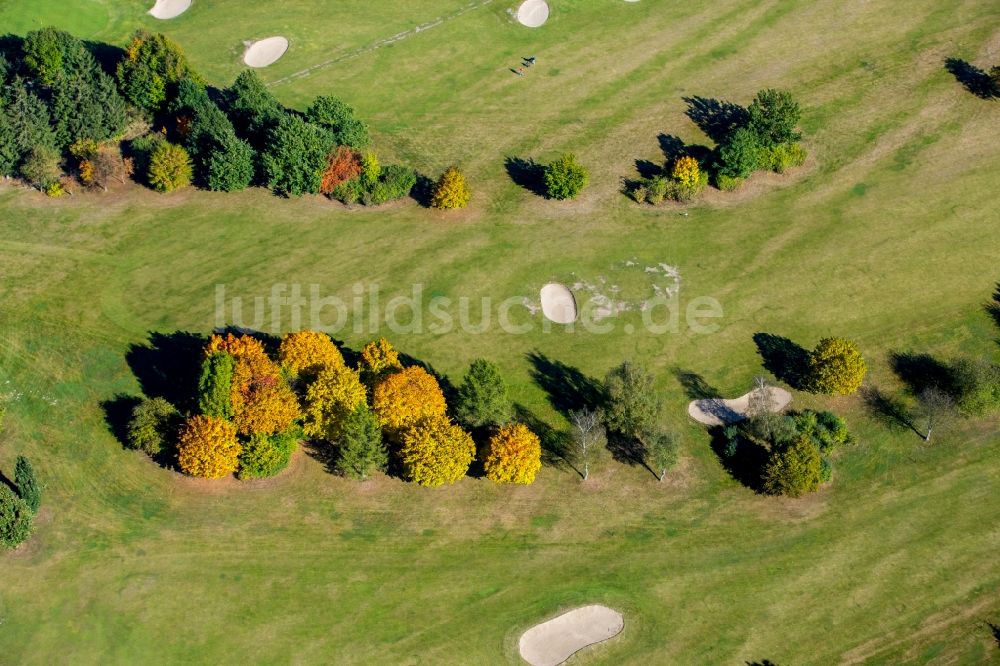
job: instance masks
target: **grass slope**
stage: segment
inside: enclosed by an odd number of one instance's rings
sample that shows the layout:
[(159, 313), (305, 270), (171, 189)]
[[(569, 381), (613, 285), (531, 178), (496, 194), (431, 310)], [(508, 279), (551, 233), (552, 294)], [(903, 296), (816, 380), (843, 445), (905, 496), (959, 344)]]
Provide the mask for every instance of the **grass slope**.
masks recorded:
[[(407, 204), (352, 212), (318, 199), (280, 200), (260, 191), (229, 195), (190, 191), (162, 197), (135, 187), (114, 198), (85, 194), (54, 201), (6, 186), (0, 192), (0, 392), (18, 392), (0, 435), (0, 468), (8, 472), (18, 451), (31, 455), (48, 491), (36, 538), (21, 551), (0, 557), (0, 654), (13, 663), (241, 662), (513, 663), (520, 631), (561, 608), (601, 601), (626, 613), (627, 631), (580, 663), (733, 663), (769, 659), (779, 663), (971, 663), (997, 657), (995, 641), (984, 621), (1000, 621), (995, 558), (1000, 539), (996, 422), (964, 423), (932, 447), (870, 421), (855, 401), (796, 397), (796, 405), (827, 404), (846, 414), (861, 443), (837, 459), (833, 485), (797, 502), (757, 496), (727, 476), (701, 430), (687, 423), (677, 370), (695, 373), (726, 394), (741, 394), (761, 368), (751, 336), (771, 332), (808, 347), (828, 333), (855, 337), (873, 364), (873, 382), (892, 386), (886, 355), (903, 350), (995, 355), (996, 330), (982, 308), (997, 279), (995, 217), (1000, 166), (994, 140), (1000, 107), (969, 96), (942, 68), (946, 56), (980, 59), (1000, 46), (995, 3), (867, 2), (726, 0), (711, 4), (574, 2), (554, 5), (550, 23), (534, 32), (513, 25), (502, 2), (487, 3), (387, 46), (346, 57), (399, 33), (463, 10), (464, 1), (287, 3), (199, 2), (177, 21), (155, 22), (140, 3), (91, 0), (72, 13), (53, 2), (1, 4), (0, 24), (17, 33), (51, 22), (90, 38), (121, 41), (139, 25), (167, 31), (218, 86), (238, 73), (242, 40), (283, 33), (293, 48), (266, 76), (284, 102), (301, 106), (317, 93), (341, 94), (370, 119), (384, 160), (405, 159), (432, 174), (454, 161), (466, 170), (476, 191), (472, 209), (448, 216)], [(140, 390), (124, 356), (150, 332), (207, 331), (214, 325), (215, 285), (226, 284), (230, 296), (267, 296), (273, 283), (321, 284), (324, 293), (350, 297), (353, 283), (379, 283), (386, 298), (423, 283), (425, 293), (460, 298), (533, 296), (546, 280), (596, 279), (631, 257), (680, 267), (683, 299), (714, 296), (726, 310), (719, 333), (626, 334), (639, 315), (625, 315), (607, 336), (583, 332), (393, 335), (399, 348), (455, 378), (480, 354), (500, 362), (519, 401), (555, 427), (562, 423), (541, 384), (569, 393), (572, 367), (596, 378), (624, 358), (639, 358), (659, 374), (673, 425), (685, 434), (683, 463), (662, 486), (644, 469), (602, 460), (584, 485), (570, 468), (545, 467), (533, 487), (508, 489), (470, 478), (451, 488), (425, 490), (383, 477), (362, 486), (330, 475), (305, 455), (281, 478), (246, 487), (186, 480), (122, 449), (105, 424), (100, 402)], [(759, 178), (743, 192), (680, 210), (636, 207), (617, 192), (640, 158), (659, 162), (658, 134), (708, 142), (685, 115), (684, 96), (720, 97), (743, 103), (765, 85), (791, 89), (804, 102), (810, 165), (790, 179)], [(547, 158), (570, 149), (591, 167), (591, 186), (576, 203), (543, 201), (509, 182), (504, 156)], [(540, 60), (523, 80), (506, 70), (527, 54)], [(290, 81), (285, 77), (338, 56), (345, 58)], [(342, 337), (355, 348), (370, 336), (348, 330)]]

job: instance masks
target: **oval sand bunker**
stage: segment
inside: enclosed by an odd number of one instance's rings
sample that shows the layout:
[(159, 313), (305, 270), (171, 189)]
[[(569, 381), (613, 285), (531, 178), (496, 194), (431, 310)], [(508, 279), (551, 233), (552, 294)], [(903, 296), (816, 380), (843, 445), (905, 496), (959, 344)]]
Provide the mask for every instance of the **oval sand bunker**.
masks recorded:
[[(738, 398), (729, 400), (718, 398), (711, 398), (692, 401), (688, 408), (689, 415), (695, 420), (705, 425), (714, 426), (720, 426), (732, 424), (747, 419), (750, 403), (750, 397), (755, 392), (751, 391)], [(780, 413), (792, 400), (792, 395), (786, 390), (779, 387), (768, 387), (771, 411)]]
[(559, 283), (550, 283), (543, 286), (540, 292), (541, 305), (544, 316), (551, 321), (561, 324), (568, 324), (574, 322), (577, 317), (577, 310), (575, 298), (569, 288)]
[(565, 661), (575, 653), (591, 645), (605, 641), (619, 634), (624, 629), (624, 619), (620, 613), (610, 608), (600, 605), (590, 605), (572, 610), (544, 623), (532, 627), (521, 636), (519, 646), (520, 656), (533, 666), (555, 666)]
[(260, 40), (250, 45), (246, 50), (243, 59), (246, 65), (257, 68), (269, 66), (282, 57), (288, 48), (289, 43), (286, 38), (280, 36), (276, 36)]
[(155, 18), (163, 20), (175, 18), (186, 11), (192, 5), (192, 0), (156, 0), (154, 7), (147, 12)]
[(518, 22), (527, 27), (540, 27), (546, 22), (549, 15), (549, 8), (545, 0), (525, 0), (519, 7), (516, 15)]

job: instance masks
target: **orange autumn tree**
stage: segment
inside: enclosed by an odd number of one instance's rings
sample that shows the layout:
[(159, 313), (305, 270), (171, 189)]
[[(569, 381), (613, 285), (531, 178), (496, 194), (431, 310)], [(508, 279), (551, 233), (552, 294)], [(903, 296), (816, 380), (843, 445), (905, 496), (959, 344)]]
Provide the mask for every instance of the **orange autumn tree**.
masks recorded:
[(362, 349), (359, 365), (363, 381), (369, 385), (374, 385), (386, 375), (402, 369), (398, 353), (389, 341), (384, 338), (379, 338), (378, 340), (370, 342)]
[(475, 456), (475, 446), (471, 435), (455, 424), (444, 413), (425, 417), (414, 423), (403, 432), (400, 451), (400, 458), (403, 466), (404, 476), (409, 480), (424, 486), (437, 486), (454, 483), (464, 476)]
[(284, 336), (279, 349), (279, 361), (293, 376), (308, 379), (314, 377), (325, 368), (332, 367), (343, 367), (345, 363), (342, 355), (328, 335), (315, 331), (305, 330), (300, 332), (290, 333)]
[(372, 396), (372, 408), (380, 425), (394, 435), (423, 418), (435, 416), (445, 416), (447, 408), (446, 401), (437, 380), (420, 366), (413, 366), (387, 376), (375, 386)]
[(362, 171), (361, 155), (347, 146), (340, 146), (327, 157), (327, 166), (322, 175), (321, 181), (320, 192), (325, 195), (330, 195), (341, 184), (359, 177)]
[(239, 465), (238, 458), (242, 450), (236, 436), (236, 430), (233, 424), (223, 419), (204, 415), (197, 415), (189, 418), (182, 426), (178, 440), (178, 465), (184, 473), (194, 476), (209, 478), (220, 478), (234, 473)]
[(260, 434), (269, 435), (286, 430), (299, 415), (298, 401), (276, 363), (268, 357), (261, 342), (251, 336), (245, 335), (239, 337), (228, 334), (225, 338), (214, 335), (206, 349), (206, 353), (223, 352), (231, 354), (236, 360), (231, 386), (231, 397), (234, 423), (240, 435)]
[(483, 464), (486, 477), (497, 483), (532, 484), (537, 473), (541, 467), (541, 446), (538, 436), (521, 423), (504, 425), (490, 438), (486, 457)]
[(333, 365), (323, 369), (306, 389), (303, 430), (308, 437), (335, 442), (340, 440), (343, 430), (343, 425), (348, 416), (359, 407), (366, 404), (366, 391), (360, 380), (359, 372), (342, 365)]

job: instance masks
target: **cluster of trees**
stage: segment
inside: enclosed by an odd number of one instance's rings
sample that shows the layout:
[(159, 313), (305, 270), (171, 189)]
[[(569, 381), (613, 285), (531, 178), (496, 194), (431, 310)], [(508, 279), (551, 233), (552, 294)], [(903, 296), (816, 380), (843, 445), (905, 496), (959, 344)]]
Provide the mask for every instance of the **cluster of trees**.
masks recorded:
[(37, 479), (32, 465), (25, 456), (17, 456), (15, 463), (14, 481), (10, 484), (0, 473), (0, 547), (13, 549), (25, 541), (32, 535), (34, 517), (40, 509), (42, 498), (42, 488)]
[(303, 114), (282, 106), (251, 69), (241, 74), (231, 86), (222, 91), (209, 88), (178, 45), (163, 35), (138, 30), (115, 62), (99, 63), (85, 43), (53, 27), (32, 32), (0, 55), (0, 175), (18, 177), (56, 197), (73, 182), (63, 174), (70, 174), (84, 185), (104, 189), (114, 180), (123, 182), (134, 174), (154, 189), (166, 192), (193, 184), (210, 190), (233, 191), (260, 184), (285, 197), (318, 192), (347, 203), (378, 204), (409, 195), (417, 181), (417, 173), (405, 166), (381, 164), (372, 148), (368, 128), (344, 101), (330, 96), (317, 97)]
[(376, 470), (386, 471), (393, 461), (404, 478), (429, 487), (455, 482), (464, 476), (479, 454), (486, 477), (499, 483), (532, 483), (541, 465), (540, 439), (524, 425), (513, 421), (513, 408), (498, 367), (484, 360), (473, 361), (450, 410), (438, 380), (421, 365), (404, 366), (397, 351), (383, 338), (363, 347), (357, 367), (350, 367), (329, 336), (310, 330), (285, 335), (272, 359), (259, 339), (246, 335), (214, 336), (206, 346), (199, 384), (199, 413), (183, 416), (164, 398), (147, 399), (135, 407), (128, 429), (130, 445), (160, 459), (175, 459), (180, 470), (196, 477), (219, 478), (235, 473), (240, 478), (270, 477), (285, 468), (298, 441), (307, 439), (331, 448), (337, 468), (348, 476), (363, 480)]
[(635, 201), (658, 204), (666, 200), (686, 202), (699, 196), (711, 180), (720, 190), (731, 191), (739, 188), (743, 181), (760, 169), (782, 173), (805, 162), (807, 154), (799, 143), (801, 136), (797, 128), (801, 117), (800, 106), (788, 91), (767, 89), (759, 91), (750, 105), (745, 108), (732, 105), (726, 110), (724, 122), (714, 122), (713, 133), (718, 145), (712, 150), (691, 148), (668, 160), (660, 172), (630, 183), (627, 187)]

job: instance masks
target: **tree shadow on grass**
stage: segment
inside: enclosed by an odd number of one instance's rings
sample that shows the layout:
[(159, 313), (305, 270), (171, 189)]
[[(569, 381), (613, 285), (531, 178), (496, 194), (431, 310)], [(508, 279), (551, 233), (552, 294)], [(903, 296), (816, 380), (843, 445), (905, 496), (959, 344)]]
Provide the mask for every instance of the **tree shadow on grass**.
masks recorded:
[(515, 184), (541, 197), (546, 197), (547, 193), (544, 180), (544, 166), (532, 159), (512, 156), (505, 157), (504, 165), (508, 175)]
[(809, 363), (809, 351), (787, 338), (767, 333), (757, 332), (753, 337), (765, 368), (779, 380), (798, 390), (805, 390)]
[(203, 350), (207, 341), (204, 335), (183, 331), (168, 333), (150, 332), (147, 344), (132, 344), (126, 353), (126, 361), (137, 379), (144, 395), (148, 397), (162, 397), (183, 413), (194, 413), (197, 409), (197, 389), (201, 368)]
[(995, 624), (991, 622), (986, 623), (992, 634), (995, 643), (998, 648), (1000, 648), (1000, 625)]
[(325, 441), (314, 441), (310, 440), (302, 443), (303, 448), (306, 454), (311, 458), (322, 464), (326, 472), (330, 474), (339, 475), (340, 471), (337, 465), (338, 453), (336, 445)]
[(694, 400), (717, 399), (723, 399), (722, 394), (714, 387), (708, 384), (702, 376), (691, 371), (677, 367), (673, 369), (673, 373), (684, 390), (689, 399)]
[(746, 662), (746, 666), (778, 666), (778, 664), (768, 659), (758, 661)]
[(425, 208), (431, 208), (431, 204), (435, 185), (435, 181), (423, 174), (418, 174), (416, 182), (410, 193), (411, 198), (415, 200), (419, 205)]
[(922, 435), (913, 424), (911, 412), (902, 401), (882, 391), (876, 387), (864, 387), (860, 392), (864, 404), (870, 416), (889, 429), (896, 431), (909, 430)]
[(985, 71), (964, 60), (956, 58), (946, 58), (945, 63), (945, 69), (954, 76), (957, 81), (965, 87), (967, 91), (982, 99), (990, 99), (1000, 96), (989, 74)]
[(597, 409), (603, 406), (606, 398), (603, 385), (597, 380), (589, 377), (576, 368), (554, 360), (537, 351), (527, 353), (527, 357), (532, 366), (531, 375), (536, 384), (547, 393), (550, 403), (556, 410), (565, 415), (573, 410), (584, 409)]
[(558, 469), (571, 469), (582, 477), (582, 473), (574, 463), (575, 455), (571, 433), (555, 429), (540, 419), (524, 406), (516, 403), (514, 407), (515, 420), (525, 425), (539, 437), (542, 451), (541, 460), (544, 465)]
[(142, 400), (138, 397), (122, 393), (109, 400), (102, 401), (100, 405), (104, 413), (104, 420), (109, 430), (118, 441), (125, 447), (129, 446), (128, 431), (128, 425), (134, 409)]
[(746, 108), (736, 104), (716, 99), (696, 96), (682, 98), (688, 107), (685, 113), (711, 140), (718, 144), (724, 143), (727, 138), (737, 129), (746, 126), (749, 121), (749, 114)]
[(644, 443), (637, 437), (614, 431), (608, 431), (606, 447), (615, 461), (632, 466), (641, 465), (658, 478), (658, 475), (647, 465), (648, 450)]
[[(663, 174), (663, 166), (647, 160), (637, 159), (635, 162), (635, 168), (639, 175), (640, 179), (648, 179)], [(632, 185), (630, 182), (625, 185)]]
[(954, 379), (951, 369), (944, 363), (925, 353), (895, 352), (890, 355), (890, 365), (899, 379), (905, 383), (912, 394), (917, 395), (930, 388), (935, 388), (949, 395), (955, 395)]
[(984, 307), (985, 311), (993, 320), (996, 326), (1000, 327), (1000, 283), (998, 283), (992, 295), (991, 301)]
[(726, 428), (719, 426), (708, 428), (711, 439), (711, 448), (718, 458), (723, 467), (732, 478), (748, 488), (758, 493), (763, 493), (763, 475), (770, 458), (770, 451), (764, 446), (741, 435), (736, 435), (735, 448), (731, 448), (730, 439), (725, 435)]

